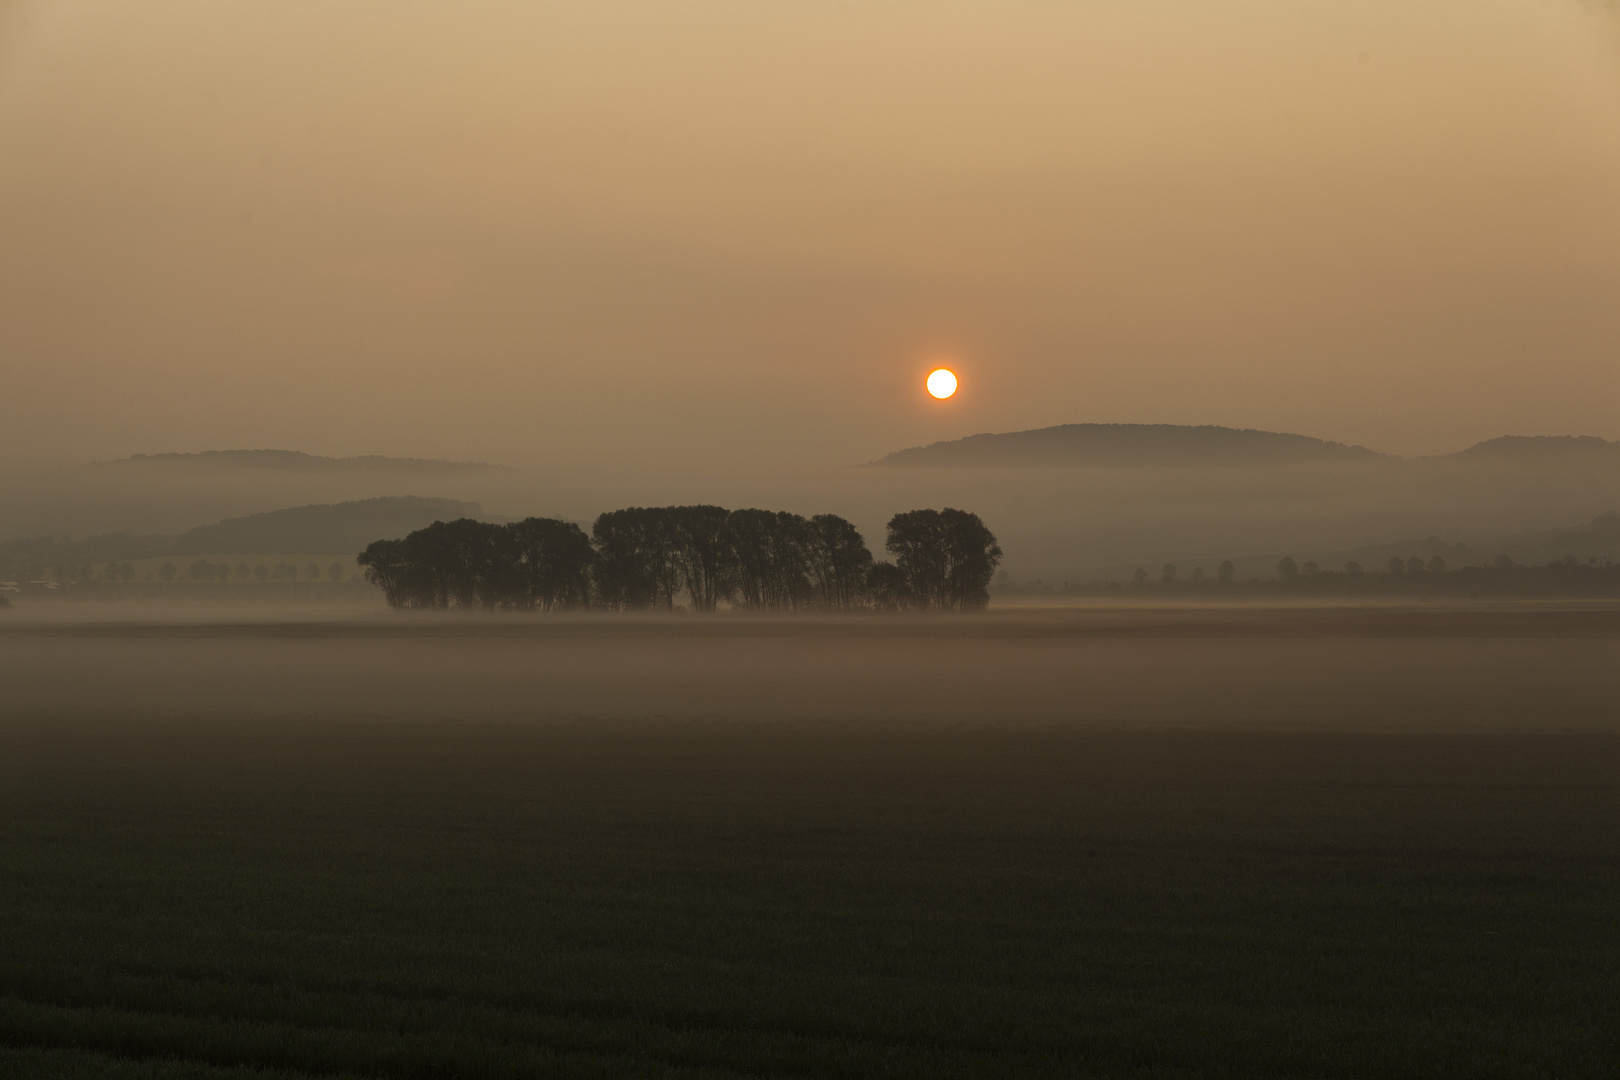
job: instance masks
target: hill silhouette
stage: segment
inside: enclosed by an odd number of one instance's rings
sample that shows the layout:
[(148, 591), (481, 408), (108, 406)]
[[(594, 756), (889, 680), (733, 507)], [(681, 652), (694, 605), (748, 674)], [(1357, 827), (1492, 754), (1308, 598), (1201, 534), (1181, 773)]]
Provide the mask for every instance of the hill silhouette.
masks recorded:
[(1383, 456), (1367, 448), (1326, 441), (1302, 435), (1212, 426), (1117, 424), (1073, 424), (1004, 434), (980, 434), (894, 452), (871, 464), (878, 466), (926, 467), (1108, 465), (1259, 465), (1310, 462), (1377, 460)]
[(497, 470), (504, 467), (484, 463), (451, 461), (439, 459), (402, 458), (371, 455), (342, 458), (325, 457), (298, 451), (270, 449), (246, 449), (242, 450), (216, 450), (187, 453), (138, 454), (101, 465), (132, 466), (148, 469), (177, 470), (252, 469), (291, 472), (323, 472), (360, 470), (426, 472), (465, 472), (483, 470)]
[(355, 554), (377, 539), (397, 539), (437, 521), (482, 516), (480, 504), (441, 498), (398, 496), (328, 504), (307, 505), (231, 519), (187, 531), (175, 540), (169, 552), (175, 555), (286, 554)]
[(1587, 549), (1620, 551), (1620, 512), (1611, 510), (1597, 516), (1589, 522), (1578, 526), (1555, 531), (1547, 543), (1548, 548), (1559, 549), (1561, 554), (1583, 552)]
[(1530, 466), (1585, 464), (1620, 464), (1620, 443), (1592, 436), (1502, 436), (1485, 441), (1453, 454), (1443, 456), (1443, 460), (1497, 464), (1519, 464)]

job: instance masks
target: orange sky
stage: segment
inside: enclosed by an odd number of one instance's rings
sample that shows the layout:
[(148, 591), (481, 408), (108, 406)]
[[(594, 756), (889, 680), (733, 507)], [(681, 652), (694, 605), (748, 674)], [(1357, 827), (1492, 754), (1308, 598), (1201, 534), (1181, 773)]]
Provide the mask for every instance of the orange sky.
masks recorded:
[[(1445, 452), (1504, 432), (1620, 435), (1620, 15), (1572, 0), (1434, 0), (761, 3), (152, 3), (13, 4), (0, 10), (0, 447), (10, 463), (239, 446), (636, 467), (796, 466), (851, 463), (936, 438), (1079, 421), (1212, 423), (1296, 431), (1402, 453)], [(962, 374), (962, 393), (943, 407), (924, 397), (921, 376), (944, 359)]]

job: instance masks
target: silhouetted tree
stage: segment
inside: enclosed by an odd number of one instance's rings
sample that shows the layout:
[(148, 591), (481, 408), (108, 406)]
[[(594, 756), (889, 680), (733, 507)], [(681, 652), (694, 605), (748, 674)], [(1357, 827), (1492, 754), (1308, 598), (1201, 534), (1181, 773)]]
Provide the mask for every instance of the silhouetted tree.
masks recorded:
[(1308, 560), (1300, 566), (1300, 572), (1307, 576), (1316, 576), (1320, 571), (1320, 567), (1314, 560)]
[(1406, 567), (1407, 574), (1420, 574), (1425, 572), (1425, 564), (1423, 559), (1418, 556), (1413, 556), (1407, 560)]
[(593, 567), (593, 578), (598, 604), (610, 609), (673, 608), (673, 593), (678, 586), (679, 568), (676, 562), (675, 528), (666, 509), (628, 508), (604, 513), (598, 517), (592, 528), (592, 542), (596, 555)]
[(501, 527), (467, 517), (448, 522), (436, 522), (406, 537), (407, 558), (417, 567), (413, 578), (430, 589), (431, 603), (417, 606), (456, 607), (467, 609), (482, 605), (487, 608), (499, 607), (511, 584), (501, 579), (502, 567), (496, 556)]
[(1201, 566), (1195, 566), (1192, 571), (1190, 577), (1191, 581), (1195, 584), (1199, 584), (1203, 582), (1206, 576), (1205, 572)]
[(720, 601), (729, 599), (734, 590), (737, 558), (729, 522), (733, 514), (721, 507), (708, 504), (668, 508), (674, 526), (675, 558), (681, 583), (687, 590), (694, 611), (713, 612)]
[(415, 603), (420, 594), (416, 583), (412, 579), (412, 569), (406, 557), (406, 545), (404, 540), (380, 540), (370, 544), (356, 559), (367, 581), (383, 589), (386, 602), (393, 607), (431, 606)]
[(873, 558), (862, 536), (849, 521), (831, 513), (812, 516), (805, 531), (805, 564), (812, 591), (824, 610), (849, 611), (866, 601), (868, 573), (873, 563)]
[(801, 516), (786, 512), (746, 509), (732, 512), (729, 519), (729, 533), (734, 554), (736, 590), (741, 606), (754, 610), (785, 610), (807, 603), (811, 590), (808, 574), (808, 548), (810, 541), (810, 524)]
[(1161, 582), (1166, 585), (1176, 583), (1178, 572), (1175, 565), (1167, 563), (1162, 567), (1161, 574)]
[(946, 508), (940, 512), (945, 520), (951, 544), (951, 568), (947, 576), (948, 594), (955, 609), (961, 611), (984, 610), (989, 603), (988, 587), (1000, 563), (1003, 553), (995, 536), (977, 515), (970, 512)]
[(1426, 566), (1427, 572), (1435, 574), (1441, 574), (1445, 572), (1447, 568), (1446, 561), (1442, 556), (1437, 554), (1430, 559)]
[[(378, 541), (369, 545), (356, 559), (368, 581), (382, 588), (390, 606), (410, 608), (448, 608), (457, 595), (452, 588), (452, 576), (465, 573), (466, 567), (454, 565), (464, 556), (457, 549), (455, 533), (446, 531), (447, 522), (435, 522), (432, 526), (412, 533), (403, 539)], [(465, 580), (455, 582), (469, 606), (477, 601), (477, 576), (475, 571), (470, 588)]]
[(894, 564), (887, 561), (875, 561), (869, 566), (866, 577), (866, 589), (872, 606), (876, 611), (895, 612), (914, 606), (914, 599), (911, 593), (906, 572)]
[(957, 611), (984, 610), (989, 604), (988, 586), (1004, 554), (995, 536), (977, 515), (970, 512), (947, 508), (940, 512), (946, 525), (950, 546), (950, 569), (947, 576), (948, 596)]
[(1291, 581), (1299, 575), (1299, 567), (1291, 557), (1285, 556), (1279, 563), (1277, 567), (1278, 578), (1283, 581)]
[(1344, 574), (1351, 576), (1355, 576), (1363, 573), (1363, 568), (1357, 561), (1348, 561), (1344, 567)]
[(919, 510), (895, 515), (888, 524), (885, 548), (905, 577), (909, 602), (920, 608), (943, 607), (949, 556), (944, 538), (940, 513), (935, 510)]
[(1003, 555), (995, 537), (976, 514), (950, 508), (939, 510), (919, 510), (895, 515), (889, 523), (886, 550), (895, 557), (895, 564), (905, 573), (910, 594), (918, 607), (963, 611), (979, 610), (988, 605), (988, 586)]
[(522, 601), (520, 606), (544, 610), (588, 607), (590, 600), (591, 568), (593, 553), (590, 539), (578, 525), (563, 520), (532, 517), (507, 526), (518, 561)]
[(1235, 564), (1230, 560), (1225, 560), (1218, 566), (1218, 583), (1224, 585), (1229, 585), (1233, 583), (1235, 576)]
[(1132, 587), (1140, 589), (1146, 587), (1149, 581), (1149, 576), (1147, 571), (1142, 567), (1138, 567), (1133, 575), (1131, 583)]

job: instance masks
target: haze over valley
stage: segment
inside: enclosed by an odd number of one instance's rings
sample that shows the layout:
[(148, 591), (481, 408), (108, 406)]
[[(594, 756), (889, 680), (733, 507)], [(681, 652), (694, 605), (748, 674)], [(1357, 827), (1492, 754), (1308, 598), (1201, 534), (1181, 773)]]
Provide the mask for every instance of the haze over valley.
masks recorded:
[(1560, 542), (1558, 534), (1620, 507), (1620, 444), (1592, 437), (1500, 437), (1448, 454), (1412, 459), (1290, 434), (1165, 425), (1072, 425), (1030, 432), (978, 436), (889, 454), (871, 465), (837, 462), (822, 468), (668, 472), (657, 464), (621, 473), (530, 470), (492, 464), (371, 457), (333, 459), (287, 451), (239, 451), (141, 456), (10, 478), (4, 537), (147, 535), (142, 554), (357, 553), (369, 540), (392, 538), (440, 519), (464, 515), (499, 521), (556, 515), (585, 525), (612, 506), (706, 503), (813, 511), (832, 507), (875, 537), (891, 514), (913, 505), (970, 505), (986, 518), (1002, 541), (1007, 573), (1014, 583), (1123, 581), (1137, 565), (1203, 565), (1233, 558), (1245, 575), (1267, 573), (1285, 553), (1336, 567), (1351, 559), (1378, 566), (1390, 555), (1447, 554), (1453, 563), (1486, 562), (1501, 552), (1521, 560), (1620, 558), (1620, 541), (1599, 530)]

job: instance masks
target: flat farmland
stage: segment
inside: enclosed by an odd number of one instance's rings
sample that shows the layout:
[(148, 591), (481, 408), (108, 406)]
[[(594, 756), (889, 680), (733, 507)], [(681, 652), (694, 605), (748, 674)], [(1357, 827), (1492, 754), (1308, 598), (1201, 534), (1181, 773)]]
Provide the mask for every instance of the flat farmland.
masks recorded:
[(498, 618), (189, 608), (142, 620), (127, 611), (7, 612), (0, 631), (0, 1074), (49, 1077), (990, 1076), (1613, 1076), (1620, 1050), (1620, 611), (1606, 605), (1012, 610), (956, 619)]

